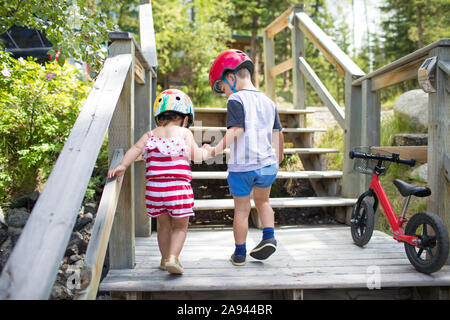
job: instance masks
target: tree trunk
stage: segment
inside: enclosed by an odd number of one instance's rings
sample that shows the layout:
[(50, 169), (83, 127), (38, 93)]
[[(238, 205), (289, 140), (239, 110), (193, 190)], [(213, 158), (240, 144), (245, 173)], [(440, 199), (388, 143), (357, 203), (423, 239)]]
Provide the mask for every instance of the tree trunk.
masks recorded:
[(419, 48), (422, 48), (423, 46), (423, 27), (422, 23), (423, 11), (422, 12), (423, 8), (424, 7), (420, 6), (417, 9), (417, 20), (418, 38), (418, 42)]
[(257, 59), (257, 54), (258, 46), (257, 42), (258, 32), (258, 16), (253, 16), (252, 19), (252, 31), (251, 44), (250, 42), (251, 47), (250, 56), (255, 65), (255, 68), (253, 76), (253, 82), (256, 88), (258, 88), (258, 82), (259, 66), (258, 68), (259, 59)]

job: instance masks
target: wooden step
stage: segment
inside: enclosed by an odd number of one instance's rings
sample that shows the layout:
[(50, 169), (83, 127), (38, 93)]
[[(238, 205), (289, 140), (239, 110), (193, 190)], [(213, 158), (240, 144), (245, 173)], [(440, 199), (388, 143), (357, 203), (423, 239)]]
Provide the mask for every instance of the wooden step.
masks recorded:
[[(321, 132), (325, 132), (328, 130), (325, 128), (283, 128), (282, 132), (289, 133), (308, 133)], [(190, 130), (194, 132), (198, 131), (207, 132), (226, 132), (227, 128), (225, 127), (209, 127), (205, 126), (199, 127), (194, 126), (189, 128)]]
[[(289, 208), (312, 207), (329, 207), (348, 206), (352, 206), (356, 203), (357, 199), (336, 197), (294, 197), (290, 198), (270, 198), (270, 203), (273, 208)], [(208, 199), (206, 200), (200, 199), (198, 200), (194, 200), (194, 210), (215, 210), (234, 209), (234, 199)], [(252, 208), (256, 208), (252, 199), (251, 204)]]
[[(337, 149), (325, 148), (284, 148), (284, 154), (320, 154), (333, 153), (337, 153), (341, 152)], [(230, 150), (228, 148), (224, 150), (224, 154), (229, 154)]]
[[(279, 171), (277, 175), (277, 179), (287, 179), (291, 178), (298, 179), (338, 179), (342, 177), (342, 171)], [(192, 171), (193, 179), (214, 179), (223, 180), (227, 179), (228, 173), (227, 171)]]
[[(281, 114), (304, 114), (313, 113), (315, 112), (314, 108), (307, 108), (303, 109), (278, 109), (278, 113)], [(194, 110), (195, 114), (208, 113), (222, 113), (226, 114), (228, 109), (224, 108), (194, 108)]]

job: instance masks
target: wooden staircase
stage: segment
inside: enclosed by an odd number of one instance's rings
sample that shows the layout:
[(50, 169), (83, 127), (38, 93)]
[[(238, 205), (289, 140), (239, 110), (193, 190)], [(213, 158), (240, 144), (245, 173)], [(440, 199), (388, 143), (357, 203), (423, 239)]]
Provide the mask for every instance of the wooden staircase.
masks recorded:
[[(313, 189), (314, 197), (309, 196), (291, 197), (271, 197), (270, 202), (273, 208), (303, 208), (322, 207), (329, 213), (336, 214), (335, 218), (339, 221), (344, 222), (345, 213), (357, 200), (340, 197), (340, 180), (342, 176), (342, 171), (327, 171), (326, 166), (326, 154), (331, 153), (338, 153), (339, 149), (319, 148), (314, 148), (314, 133), (327, 131), (322, 128), (304, 128), (306, 115), (315, 112), (310, 108), (305, 109), (290, 109), (278, 110), (285, 138), (285, 146), (291, 146), (284, 149), (285, 155), (298, 154), (305, 170), (299, 171), (279, 171), (276, 179), (308, 179)], [(229, 192), (226, 198), (216, 199), (209, 198), (216, 190), (210, 188), (226, 187), (227, 171), (226, 159), (228, 159), (229, 151), (227, 148), (224, 153), (206, 161), (201, 164), (192, 165), (193, 175), (193, 182), (195, 201), (194, 209), (198, 215), (204, 210), (234, 210), (234, 203)], [(196, 108), (195, 113), (195, 123), (191, 129), (198, 144), (209, 143), (216, 144), (226, 132), (226, 108)], [(205, 192), (209, 194), (207, 199), (201, 199), (196, 194), (196, 189), (204, 180), (215, 181), (215, 183), (208, 183), (209, 189)], [(251, 218), (254, 226), (261, 227), (257, 212), (252, 210)], [(252, 209), (254, 205), (252, 200)]]

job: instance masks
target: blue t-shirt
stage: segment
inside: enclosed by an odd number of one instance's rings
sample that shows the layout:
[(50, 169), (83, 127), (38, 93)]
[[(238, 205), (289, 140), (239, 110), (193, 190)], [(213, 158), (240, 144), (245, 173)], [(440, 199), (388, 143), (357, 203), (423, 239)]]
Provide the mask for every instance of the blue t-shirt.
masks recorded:
[(273, 101), (260, 91), (244, 89), (232, 94), (228, 99), (227, 106), (227, 128), (235, 126), (244, 128), (244, 133), (234, 142), (230, 146), (230, 157), (228, 163), (228, 171), (233, 172), (241, 172), (252, 171), (270, 165), (277, 163), (277, 158), (272, 146), (272, 132), (282, 130), (282, 128), (277, 110)]

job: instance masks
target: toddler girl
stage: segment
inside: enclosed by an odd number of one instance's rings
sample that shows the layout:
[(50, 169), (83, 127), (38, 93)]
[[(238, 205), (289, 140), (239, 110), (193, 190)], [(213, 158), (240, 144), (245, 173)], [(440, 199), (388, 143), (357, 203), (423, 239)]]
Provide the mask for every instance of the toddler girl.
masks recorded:
[(206, 149), (198, 147), (191, 132), (188, 128), (194, 121), (194, 109), (190, 98), (180, 90), (169, 89), (160, 93), (154, 104), (153, 113), (157, 126), (154, 130), (143, 135), (135, 145), (128, 150), (120, 164), (108, 173), (109, 178), (117, 175), (119, 182), (127, 167), (141, 155), (146, 163), (146, 211), (149, 216), (157, 218), (159, 225), (157, 236), (159, 248), (162, 256), (160, 268), (174, 274), (183, 274), (183, 269), (178, 258), (185, 241), (189, 217), (194, 215), (193, 209), (194, 201), (193, 192), (190, 182), (192, 178), (189, 161), (201, 161), (207, 159), (208, 153)]

